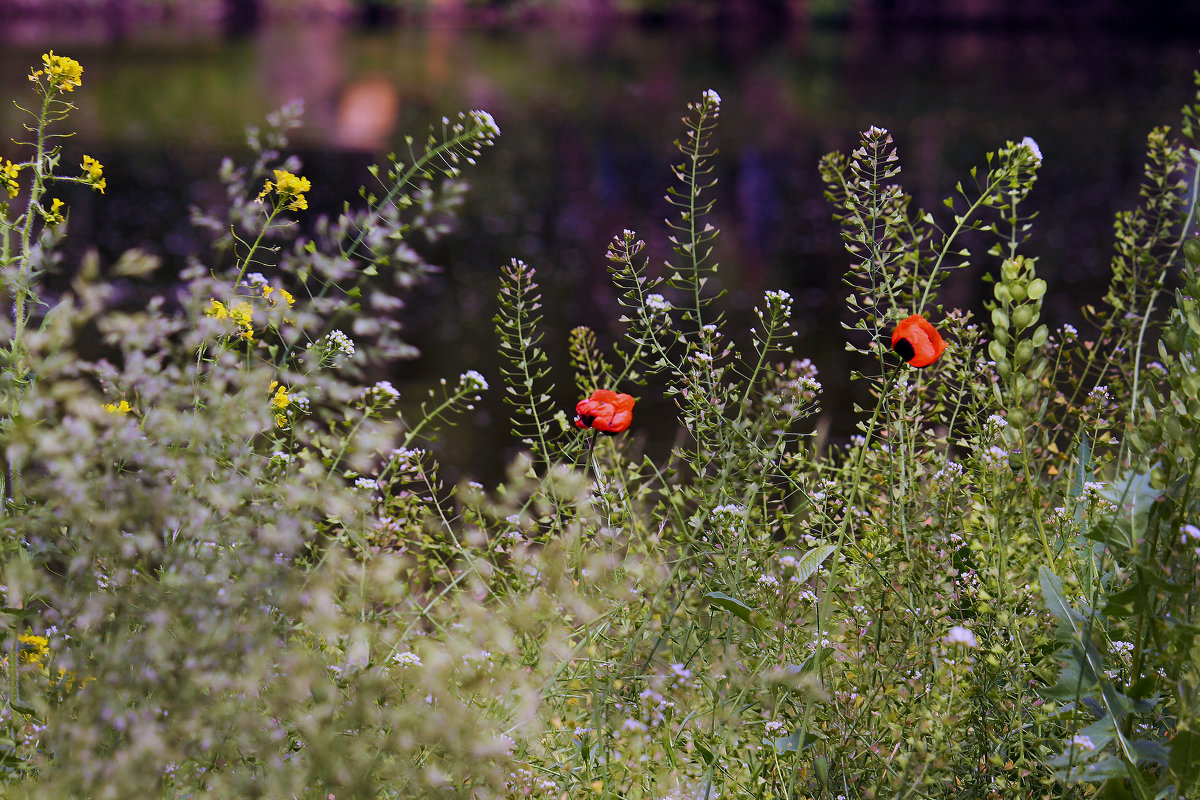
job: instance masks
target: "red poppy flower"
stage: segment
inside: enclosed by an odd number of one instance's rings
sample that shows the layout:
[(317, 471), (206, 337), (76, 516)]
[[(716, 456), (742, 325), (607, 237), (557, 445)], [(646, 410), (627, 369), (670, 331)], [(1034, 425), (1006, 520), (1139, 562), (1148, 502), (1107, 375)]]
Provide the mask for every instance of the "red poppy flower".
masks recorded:
[(630, 395), (603, 389), (593, 392), (589, 398), (579, 401), (576, 406), (577, 415), (574, 422), (578, 428), (591, 428), (609, 434), (620, 433), (628, 428), (632, 420), (632, 410), (636, 400)]
[(894, 351), (911, 366), (919, 368), (927, 367), (937, 361), (946, 349), (946, 343), (933, 325), (920, 315), (914, 314), (898, 324), (892, 336), (891, 344)]

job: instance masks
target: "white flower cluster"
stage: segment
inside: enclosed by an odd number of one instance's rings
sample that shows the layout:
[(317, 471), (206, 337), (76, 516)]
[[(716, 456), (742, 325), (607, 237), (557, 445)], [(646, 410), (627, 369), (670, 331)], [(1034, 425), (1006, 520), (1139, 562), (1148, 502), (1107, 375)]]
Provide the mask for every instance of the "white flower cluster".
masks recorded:
[(1009, 453), (1001, 447), (993, 445), (983, 450), (979, 451), (978, 456), (980, 463), (985, 469), (994, 470), (1000, 470), (1006, 468), (1009, 463)]
[(955, 625), (949, 631), (943, 638), (943, 642), (948, 645), (959, 645), (968, 648), (978, 648), (979, 644), (975, 634), (969, 629), (965, 627)]
[(475, 370), (468, 370), (460, 375), (459, 382), (460, 388), (467, 392), (478, 392), (487, 390), (489, 387), (488, 383), (482, 374)]
[(394, 387), (390, 381), (383, 380), (376, 383), (372, 386), (367, 388), (363, 391), (363, 398), (364, 402), (376, 401), (380, 405), (384, 407), (389, 407), (395, 403), (401, 395)]
[(1038, 144), (1032, 137), (1025, 136), (1020, 145), (1029, 150), (1033, 157), (1036, 164), (1040, 165), (1043, 159), (1042, 153)]
[(719, 106), (722, 101), (720, 96), (714, 89), (708, 89), (702, 95), (705, 100), (710, 103)]
[(963, 467), (959, 463), (952, 461), (947, 461), (944, 467), (937, 472), (933, 477), (934, 481), (953, 480), (962, 476), (964, 472)]
[(645, 306), (652, 314), (657, 315), (665, 314), (670, 311), (672, 307), (669, 301), (665, 299), (663, 295), (655, 293), (647, 296), (645, 300)]
[(399, 652), (393, 655), (392, 659), (395, 664), (401, 667), (405, 668), (409, 667), (422, 666), (422, 662), (419, 656), (411, 652)]
[(1094, 751), (1096, 748), (1092, 740), (1089, 736), (1081, 734), (1077, 734), (1072, 737), (1071, 744), (1074, 748), (1085, 751)]
[(352, 357), (355, 353), (355, 344), (344, 332), (335, 329), (328, 334), (326, 338), (326, 347), (328, 351), (334, 353), (347, 357)]
[(363, 477), (358, 477), (354, 482), (354, 488), (356, 491), (369, 492), (373, 492), (379, 488), (379, 482), (374, 479)]
[(740, 518), (745, 514), (745, 507), (737, 504), (722, 504), (712, 509), (711, 514), (714, 519), (727, 518), (731, 519)]
[(473, 110), (468, 114), (476, 123), (493, 137), (501, 135), (500, 129), (493, 116), (488, 112), (484, 110)]
[(784, 317), (791, 316), (793, 299), (788, 291), (780, 290), (769, 290), (764, 293), (764, 298), (767, 306), (770, 311), (774, 311), (778, 310)]
[(424, 450), (411, 448), (399, 448), (391, 451), (389, 455), (389, 459), (395, 462), (397, 467), (397, 471), (402, 474), (409, 473), (418, 473), (421, 469), (420, 461), (425, 454)]

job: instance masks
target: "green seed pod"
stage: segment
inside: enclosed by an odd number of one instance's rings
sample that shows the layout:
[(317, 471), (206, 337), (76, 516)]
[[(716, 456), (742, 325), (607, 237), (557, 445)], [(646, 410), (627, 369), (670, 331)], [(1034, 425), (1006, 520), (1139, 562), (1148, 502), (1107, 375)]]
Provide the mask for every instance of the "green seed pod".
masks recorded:
[(1010, 340), (1010, 337), (1007, 328), (996, 328), (994, 332), (994, 340), (1003, 346), (1007, 346)]
[(1019, 302), (1025, 300), (1027, 294), (1027, 290), (1024, 284), (1015, 281), (1007, 284), (1010, 293), (1014, 301)]
[(991, 319), (995, 328), (1000, 329), (1006, 329), (1010, 326), (1010, 321), (1008, 316), (1002, 308), (996, 307), (991, 312)]
[(1018, 331), (1022, 331), (1037, 319), (1037, 312), (1033, 306), (1029, 305), (1022, 305), (1015, 309), (1012, 316), (1012, 320)]
[(1031, 341), (1034, 347), (1042, 347), (1048, 339), (1048, 329), (1046, 325), (1042, 323), (1034, 332), (1031, 337)]
[(1028, 417), (1027, 412), (1021, 408), (1009, 408), (1006, 413), (1007, 419), (1010, 425), (1020, 427), (1026, 424)]
[(1183, 252), (1188, 261), (1193, 265), (1200, 265), (1200, 240), (1194, 237), (1186, 239), (1183, 245)]
[(1038, 386), (1037, 382), (1030, 380), (1024, 380), (1020, 390), (1020, 396), (1023, 401), (1029, 401), (1033, 399), (1037, 392)]
[(1007, 358), (997, 358), (995, 360), (997, 372), (1001, 379), (1006, 381), (1012, 376), (1012, 366)]
[(1021, 340), (1017, 345), (1014, 354), (1014, 361), (1018, 364), (1024, 364), (1030, 359), (1033, 353), (1034, 347), (1031, 340)]
[(1006, 305), (1012, 304), (1013, 296), (1006, 283), (997, 283), (994, 288), (993, 292), (996, 299)]
[(1047, 287), (1046, 282), (1040, 278), (1035, 278), (1028, 283), (1027, 290), (1028, 297), (1032, 300), (1040, 300), (1045, 294)]
[(1005, 351), (1004, 344), (997, 339), (990, 342), (988, 346), (988, 354), (998, 365), (1001, 360), (1005, 359)]

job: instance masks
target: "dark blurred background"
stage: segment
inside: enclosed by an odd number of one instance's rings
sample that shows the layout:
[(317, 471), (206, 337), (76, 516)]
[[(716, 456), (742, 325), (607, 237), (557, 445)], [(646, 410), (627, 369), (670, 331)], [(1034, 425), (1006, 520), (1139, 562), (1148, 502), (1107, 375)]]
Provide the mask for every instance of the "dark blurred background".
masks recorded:
[[(549, 349), (562, 364), (570, 327), (587, 323), (608, 339), (619, 330), (603, 257), (607, 241), (625, 227), (647, 239), (652, 264), (666, 258), (664, 194), (685, 105), (710, 87), (723, 97), (717, 166), (722, 306), (742, 330), (764, 288), (785, 288), (795, 296), (800, 347), (820, 367), (834, 436), (847, 436), (854, 424), (841, 334), (843, 253), (816, 171), (820, 155), (856, 146), (857, 132), (875, 123), (892, 131), (903, 163), (902, 183), (932, 212), (988, 151), (1030, 135), (1037, 140), (1046, 160), (1029, 205), (1040, 214), (1027, 249), (1050, 284), (1046, 314), (1051, 323), (1078, 322), (1080, 304), (1102, 296), (1112, 242), (1112, 215), (1136, 203), (1146, 134), (1157, 124), (1178, 126), (1180, 106), (1192, 99), (1200, 31), (1200, 2), (1038, 2), (1034, 0), (692, 0), (524, 0), (413, 2), (182, 0), (0, 0), (0, 97), (29, 103), (27, 72), (49, 48), (84, 63), (84, 87), (74, 95), (77, 136), (63, 143), (69, 164), (88, 152), (106, 164), (107, 194), (72, 193), (69, 263), (93, 245), (107, 264), (132, 245), (154, 251), (177, 271), (190, 255), (204, 256), (202, 235), (190, 227), (188, 208), (220, 203), (216, 171), (223, 155), (243, 156), (244, 128), (295, 97), (305, 100), (306, 126), (293, 141), (314, 186), (311, 213), (335, 213), (368, 179), (366, 168), (446, 114), (478, 107), (493, 113), (504, 135), (467, 176), (474, 187), (457, 233), (432, 253), (446, 271), (399, 312), (422, 358), (396, 367), (389, 377), (415, 403), (439, 377), (479, 368), (494, 386), (482, 412), (448, 435), (442, 453), (453, 474), (495, 475), (512, 451), (503, 427), (492, 317), (500, 265), (517, 256), (535, 267), (543, 284)], [(941, 300), (979, 310), (988, 287), (979, 277), (998, 266), (980, 253), (974, 268), (959, 273)], [(0, 155), (14, 157), (24, 116), (7, 101), (0, 109)], [(671, 428), (649, 421), (671, 409), (645, 395), (645, 430)], [(570, 410), (575, 392), (564, 368), (555, 397)]]

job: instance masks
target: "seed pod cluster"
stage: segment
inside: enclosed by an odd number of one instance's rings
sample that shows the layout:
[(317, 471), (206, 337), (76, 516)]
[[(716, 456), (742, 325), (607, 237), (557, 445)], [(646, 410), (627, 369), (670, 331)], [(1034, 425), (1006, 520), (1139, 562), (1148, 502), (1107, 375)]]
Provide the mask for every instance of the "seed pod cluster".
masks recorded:
[(1036, 397), (1038, 383), (1048, 363), (1037, 353), (1049, 338), (1046, 324), (1039, 324), (1041, 305), (1047, 288), (1046, 281), (1035, 276), (1035, 259), (1017, 256), (1003, 262), (1000, 276), (993, 289), (994, 301), (987, 303), (991, 316), (993, 338), (988, 347), (988, 354), (994, 362), (1001, 381), (994, 386), (997, 402), (1009, 409), (1009, 422), (1019, 425), (1027, 421), (1027, 412), (1021, 407)]

